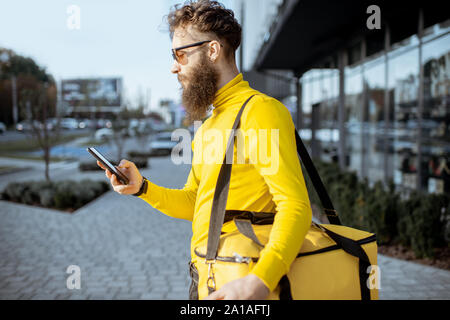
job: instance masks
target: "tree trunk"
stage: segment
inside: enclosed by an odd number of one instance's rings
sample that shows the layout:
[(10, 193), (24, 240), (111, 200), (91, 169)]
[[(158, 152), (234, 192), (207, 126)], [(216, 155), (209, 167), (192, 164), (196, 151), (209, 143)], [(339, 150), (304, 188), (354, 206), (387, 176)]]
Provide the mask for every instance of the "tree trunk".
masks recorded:
[(44, 152), (45, 168), (45, 177), (47, 181), (50, 181), (49, 171), (50, 153), (50, 149), (48, 146), (44, 148)]
[(47, 106), (48, 108), (46, 96), (47, 94), (47, 86), (44, 86), (44, 90), (43, 111), (43, 117), (42, 121), (43, 125), (43, 146), (45, 165), (45, 177), (47, 181), (50, 181), (49, 170), (50, 155), (51, 143), (48, 131), (47, 122)]

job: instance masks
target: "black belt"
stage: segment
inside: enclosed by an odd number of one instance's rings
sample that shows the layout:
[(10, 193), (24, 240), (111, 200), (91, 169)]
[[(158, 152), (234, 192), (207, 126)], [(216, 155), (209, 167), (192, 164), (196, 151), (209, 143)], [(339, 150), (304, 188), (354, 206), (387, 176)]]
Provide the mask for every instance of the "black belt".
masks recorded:
[(225, 212), (224, 223), (231, 221), (235, 219), (243, 219), (250, 220), (251, 223), (257, 225), (262, 225), (273, 224), (274, 218), (275, 213), (267, 212), (260, 212), (240, 210), (226, 210)]

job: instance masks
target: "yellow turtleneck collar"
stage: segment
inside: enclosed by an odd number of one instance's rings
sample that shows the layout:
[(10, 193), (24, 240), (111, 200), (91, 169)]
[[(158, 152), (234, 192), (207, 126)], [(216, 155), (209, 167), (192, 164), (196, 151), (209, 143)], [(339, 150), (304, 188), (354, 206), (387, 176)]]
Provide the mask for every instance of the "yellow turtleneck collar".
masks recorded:
[(239, 74), (216, 92), (215, 98), (213, 102), (214, 110), (213, 108), (213, 113), (217, 112), (224, 108), (227, 103), (226, 102), (230, 100), (239, 90), (245, 88), (249, 88), (248, 82), (243, 80), (243, 74), (239, 72)]

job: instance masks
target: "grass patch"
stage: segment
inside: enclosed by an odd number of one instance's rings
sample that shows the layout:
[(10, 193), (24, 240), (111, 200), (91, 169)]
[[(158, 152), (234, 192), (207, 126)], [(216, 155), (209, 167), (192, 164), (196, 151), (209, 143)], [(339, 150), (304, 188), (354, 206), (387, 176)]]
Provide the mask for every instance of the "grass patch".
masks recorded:
[[(25, 136), (25, 138), (23, 139), (11, 141), (4, 141), (0, 142), (0, 154), (4, 155), (9, 154), (15, 154), (21, 152), (28, 152), (35, 151), (40, 149), (40, 145), (35, 137)], [(55, 136), (51, 138), (51, 142), (53, 146), (66, 143), (82, 137), (85, 137), (89, 135), (89, 133), (72, 133), (74, 134), (61, 135)]]
[(91, 138), (92, 139), (88, 139), (81, 141), (82, 142), (78, 143), (78, 146), (85, 147), (92, 147), (104, 145), (107, 142), (99, 140)]
[(14, 166), (0, 166), (0, 175), (3, 174), (13, 172), (17, 171), (15, 170), (20, 170), (21, 168)]
[[(39, 155), (27, 154), (1, 154), (2, 157), (14, 159), (30, 160), (35, 161), (44, 161), (44, 157)], [(50, 162), (58, 162), (70, 160), (75, 160), (76, 158), (56, 157), (50, 157)]]

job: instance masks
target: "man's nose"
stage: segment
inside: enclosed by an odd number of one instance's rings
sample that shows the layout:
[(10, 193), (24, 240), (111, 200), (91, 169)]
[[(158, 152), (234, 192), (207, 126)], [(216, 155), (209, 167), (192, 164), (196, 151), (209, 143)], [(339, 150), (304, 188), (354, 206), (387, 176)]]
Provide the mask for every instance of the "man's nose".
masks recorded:
[(180, 71), (180, 67), (179, 63), (175, 60), (174, 60), (171, 70), (172, 73), (176, 74)]

